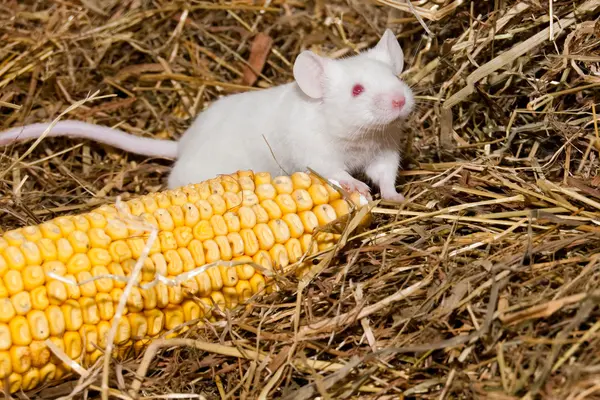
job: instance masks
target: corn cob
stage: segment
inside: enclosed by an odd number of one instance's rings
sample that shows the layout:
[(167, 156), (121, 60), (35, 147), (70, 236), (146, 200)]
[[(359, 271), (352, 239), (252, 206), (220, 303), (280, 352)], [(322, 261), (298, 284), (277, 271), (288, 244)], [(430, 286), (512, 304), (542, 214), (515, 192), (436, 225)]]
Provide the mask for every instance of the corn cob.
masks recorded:
[[(136, 348), (185, 322), (203, 317), (214, 321), (217, 317), (213, 306), (232, 308), (265, 289), (270, 290), (269, 277), (249, 263), (260, 265), (268, 271), (295, 263), (306, 251), (310, 254), (334, 244), (338, 236), (319, 232), (316, 242), (311, 240), (314, 229), (350, 212), (350, 205), (338, 192), (311, 175), (300, 173), (272, 178), (270, 174), (240, 171), (234, 175), (223, 176), (198, 184), (145, 196), (121, 203), (126, 211), (158, 229), (158, 235), (145, 260), (138, 286), (133, 287), (114, 342), (121, 349)], [(73, 360), (85, 366), (92, 365), (101, 355), (126, 281), (107, 278), (88, 281), (93, 277), (113, 275), (128, 277), (145, 246), (149, 234), (123, 222), (115, 205), (106, 205), (84, 214), (60, 217), (38, 225), (25, 227), (6, 232), (0, 238), (0, 380), (0, 387), (8, 383), (8, 392), (34, 389), (45, 383), (65, 376), (72, 370), (47, 347), (48, 340)], [(169, 278), (216, 261), (237, 261), (248, 264), (210, 268), (177, 286), (160, 283), (145, 289), (140, 287), (155, 280), (157, 274)]]

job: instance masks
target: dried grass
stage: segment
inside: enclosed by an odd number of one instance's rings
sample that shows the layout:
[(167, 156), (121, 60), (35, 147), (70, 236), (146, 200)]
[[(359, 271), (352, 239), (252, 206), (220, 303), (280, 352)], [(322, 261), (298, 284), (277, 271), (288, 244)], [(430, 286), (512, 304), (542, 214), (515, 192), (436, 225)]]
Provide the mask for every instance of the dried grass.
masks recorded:
[[(311, 47), (337, 58), (372, 45), (387, 25), (397, 31), (407, 57), (406, 77), (419, 96), (419, 107), (408, 128), (410, 152), (400, 178), (408, 203), (400, 208), (381, 203), (373, 209), (374, 220), (369, 232), (351, 232), (344, 247), (324, 260), (321, 273), (309, 282), (283, 281), (280, 292), (260, 298), (244, 309), (225, 314), (223, 322), (188, 331), (181, 339), (158, 341), (144, 353), (113, 364), (109, 394), (114, 398), (194, 398), (244, 399), (277, 397), (286, 399), (405, 398), (575, 399), (600, 398), (599, 299), (600, 198), (598, 104), (600, 89), (600, 13), (598, 1), (414, 1), (380, 0), (371, 4), (353, 0), (211, 2), (12, 0), (0, 2), (0, 129), (52, 119), (95, 91), (103, 97), (76, 107), (67, 117), (113, 126), (135, 134), (177, 139), (195, 114), (220, 95), (289, 82), (292, 62), (301, 49)], [(94, 143), (65, 139), (44, 139), (25, 157), (32, 143), (5, 148), (0, 156), (1, 229), (41, 222), (60, 214), (85, 211), (91, 207), (163, 188), (170, 161), (142, 158)], [(101, 365), (88, 368), (81, 379), (27, 394), (32, 398), (99, 398)], [(136, 381), (136, 371), (146, 378)]]

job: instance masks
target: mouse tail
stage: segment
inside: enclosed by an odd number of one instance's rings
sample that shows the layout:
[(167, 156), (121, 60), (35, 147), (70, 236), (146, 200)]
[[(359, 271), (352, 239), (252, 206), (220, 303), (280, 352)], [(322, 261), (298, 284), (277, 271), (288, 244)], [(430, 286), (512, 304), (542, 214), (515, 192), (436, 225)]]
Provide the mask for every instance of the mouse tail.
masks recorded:
[[(176, 159), (178, 152), (177, 141), (140, 137), (115, 129), (96, 125), (79, 121), (68, 120), (66, 121), (59, 121), (48, 133), (45, 137), (57, 137), (62, 136), (87, 139), (109, 145), (132, 153), (149, 156), (169, 158)], [(39, 138), (46, 130), (50, 125), (50, 123), (37, 123), (11, 129), (0, 133), (0, 146), (5, 146), (12, 143), (35, 139)]]

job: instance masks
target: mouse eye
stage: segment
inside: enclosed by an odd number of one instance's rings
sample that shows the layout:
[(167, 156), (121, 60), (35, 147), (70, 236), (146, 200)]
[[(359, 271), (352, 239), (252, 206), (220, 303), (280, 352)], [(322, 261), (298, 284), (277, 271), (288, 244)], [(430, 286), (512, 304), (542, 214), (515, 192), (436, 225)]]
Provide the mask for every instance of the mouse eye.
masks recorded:
[(357, 85), (354, 85), (352, 91), (352, 95), (355, 97), (361, 94), (365, 90), (363, 86), (364, 85), (359, 84), (355, 84)]

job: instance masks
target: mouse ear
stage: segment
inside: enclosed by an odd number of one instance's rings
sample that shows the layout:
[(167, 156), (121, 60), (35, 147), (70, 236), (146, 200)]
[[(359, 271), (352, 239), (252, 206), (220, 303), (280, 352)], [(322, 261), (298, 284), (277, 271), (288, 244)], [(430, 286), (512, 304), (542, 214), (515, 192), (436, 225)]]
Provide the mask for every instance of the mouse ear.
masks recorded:
[(324, 97), (323, 84), (325, 72), (325, 59), (310, 51), (303, 51), (296, 59), (293, 68), (293, 74), (296, 81), (302, 91), (308, 96), (317, 99)]
[(392, 31), (388, 27), (375, 47), (370, 50), (369, 55), (378, 60), (386, 63), (392, 66), (394, 72), (397, 76), (402, 72), (404, 65), (404, 56), (403, 51), (398, 41)]

